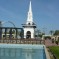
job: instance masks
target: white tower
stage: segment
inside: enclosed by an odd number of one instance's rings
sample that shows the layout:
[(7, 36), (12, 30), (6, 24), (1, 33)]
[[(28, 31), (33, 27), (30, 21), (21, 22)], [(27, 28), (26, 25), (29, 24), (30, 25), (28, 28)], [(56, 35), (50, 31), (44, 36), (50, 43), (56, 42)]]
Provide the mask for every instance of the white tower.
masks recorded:
[(24, 38), (35, 38), (34, 33), (35, 35), (35, 30), (36, 26), (33, 21), (33, 16), (32, 12), (31, 1), (30, 2), (29, 9), (27, 19), (26, 24), (23, 24), (24, 32)]

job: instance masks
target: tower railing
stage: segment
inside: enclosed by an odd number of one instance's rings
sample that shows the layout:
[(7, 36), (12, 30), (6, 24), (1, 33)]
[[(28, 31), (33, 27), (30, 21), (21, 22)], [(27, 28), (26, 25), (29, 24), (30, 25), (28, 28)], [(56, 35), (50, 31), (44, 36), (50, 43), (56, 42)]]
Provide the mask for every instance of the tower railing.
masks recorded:
[(33, 25), (31, 24), (32, 25), (26, 24), (22, 24), (23, 27), (32, 27), (36, 28), (36, 25), (34, 23)]

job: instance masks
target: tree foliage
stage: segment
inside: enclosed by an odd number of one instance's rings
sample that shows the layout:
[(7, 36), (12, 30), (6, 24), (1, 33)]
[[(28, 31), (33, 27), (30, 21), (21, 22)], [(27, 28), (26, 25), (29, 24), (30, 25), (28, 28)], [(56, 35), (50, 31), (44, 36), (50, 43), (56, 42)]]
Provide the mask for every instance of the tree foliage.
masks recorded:
[(54, 35), (59, 35), (59, 30), (55, 30)]
[(53, 29), (52, 31), (51, 29), (50, 34), (53, 35), (54, 33)]

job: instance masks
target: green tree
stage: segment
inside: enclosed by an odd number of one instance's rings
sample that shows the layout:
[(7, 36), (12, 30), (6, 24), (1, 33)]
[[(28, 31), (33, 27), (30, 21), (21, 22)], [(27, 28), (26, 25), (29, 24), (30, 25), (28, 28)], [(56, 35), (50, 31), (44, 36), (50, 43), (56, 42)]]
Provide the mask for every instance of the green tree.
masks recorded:
[(54, 33), (53, 29), (52, 31), (51, 29), (50, 34), (53, 35)]
[(59, 30), (55, 30), (54, 35), (59, 35)]

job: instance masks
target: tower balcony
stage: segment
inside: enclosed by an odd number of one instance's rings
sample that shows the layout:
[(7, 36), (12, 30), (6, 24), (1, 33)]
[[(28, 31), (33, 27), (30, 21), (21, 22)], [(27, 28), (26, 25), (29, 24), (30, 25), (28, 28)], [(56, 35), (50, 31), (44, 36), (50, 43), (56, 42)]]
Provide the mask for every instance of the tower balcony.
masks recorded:
[(36, 24), (22, 24), (22, 27), (28, 27), (28, 28), (30, 27), (33, 28), (31, 27), (36, 28)]

